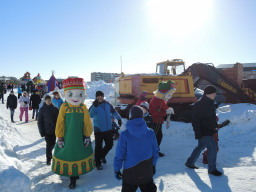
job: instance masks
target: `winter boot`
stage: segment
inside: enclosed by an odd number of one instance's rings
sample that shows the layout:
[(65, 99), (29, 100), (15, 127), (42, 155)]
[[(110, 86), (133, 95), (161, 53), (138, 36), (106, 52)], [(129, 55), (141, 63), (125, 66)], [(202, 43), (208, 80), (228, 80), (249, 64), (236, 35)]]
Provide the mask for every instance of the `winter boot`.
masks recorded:
[(95, 167), (99, 170), (102, 170), (104, 168), (100, 165), (98, 165)]
[(76, 177), (70, 177), (70, 183), (69, 188), (71, 189), (75, 189), (76, 187)]
[(216, 176), (221, 176), (222, 174), (222, 172), (221, 172), (216, 169), (217, 170), (212, 171), (208, 171), (208, 173), (213, 175)]
[(105, 157), (101, 158), (101, 162), (104, 164), (108, 163), (107, 162), (105, 158), (103, 158)]
[(190, 165), (187, 163), (184, 165), (191, 169), (198, 169), (198, 167), (194, 165)]
[(51, 159), (49, 158), (47, 158), (46, 164), (49, 165), (51, 165)]

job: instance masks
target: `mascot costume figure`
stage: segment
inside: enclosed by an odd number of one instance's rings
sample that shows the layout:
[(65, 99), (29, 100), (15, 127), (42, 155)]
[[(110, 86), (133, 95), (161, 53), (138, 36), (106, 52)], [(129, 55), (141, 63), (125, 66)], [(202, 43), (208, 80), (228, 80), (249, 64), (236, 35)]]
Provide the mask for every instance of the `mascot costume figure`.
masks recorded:
[(52, 171), (57, 174), (62, 176), (66, 176), (70, 177), (70, 183), (69, 188), (73, 190), (76, 186), (76, 180), (79, 179), (79, 176), (87, 173), (93, 170), (95, 166), (95, 163), (93, 157), (93, 152), (92, 145), (90, 140), (90, 136), (93, 130), (90, 116), (88, 110), (87, 106), (83, 103), (86, 96), (84, 79), (80, 78), (68, 78), (63, 81), (64, 92), (65, 98), (65, 102), (61, 105), (56, 125), (56, 129), (55, 134), (58, 139), (58, 143), (55, 147), (54, 155), (53, 156)]
[[(171, 114), (175, 114), (173, 108), (167, 106), (167, 104), (168, 100), (172, 98), (173, 93), (176, 91), (175, 86), (175, 82), (170, 80), (168, 81), (163, 81), (159, 83), (158, 88), (154, 93), (154, 96), (151, 101), (149, 107), (149, 111), (153, 119), (154, 125), (154, 129), (156, 136), (158, 144), (159, 150), (160, 152), (160, 146), (162, 139), (163, 136), (162, 131), (162, 125), (164, 122), (164, 118), (167, 114), (167, 118), (169, 119)], [(164, 155), (163, 153), (159, 152), (159, 157), (163, 157)]]

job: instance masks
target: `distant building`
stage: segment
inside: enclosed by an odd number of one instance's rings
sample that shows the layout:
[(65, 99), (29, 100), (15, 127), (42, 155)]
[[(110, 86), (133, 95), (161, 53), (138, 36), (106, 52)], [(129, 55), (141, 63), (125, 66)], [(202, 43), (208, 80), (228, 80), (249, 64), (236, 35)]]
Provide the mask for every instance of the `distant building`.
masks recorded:
[[(246, 79), (256, 79), (256, 63), (239, 63), (243, 65), (243, 77), (241, 78)], [(233, 68), (235, 64), (221, 64), (216, 67), (221, 70), (222, 69), (226, 69)]]
[(120, 77), (121, 75), (122, 74), (114, 73), (104, 73), (98, 72), (94, 72), (92, 73), (91, 74), (91, 81), (97, 81), (102, 80), (106, 82), (107, 83), (111, 83), (109, 82), (113, 83), (116, 77)]

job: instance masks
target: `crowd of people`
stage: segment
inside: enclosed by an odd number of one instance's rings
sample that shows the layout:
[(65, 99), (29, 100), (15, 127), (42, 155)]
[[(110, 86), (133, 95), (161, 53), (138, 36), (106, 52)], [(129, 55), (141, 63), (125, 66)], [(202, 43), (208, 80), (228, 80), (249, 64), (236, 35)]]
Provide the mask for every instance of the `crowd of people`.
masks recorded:
[[(21, 92), (20, 87), (18, 87), (18, 99), (12, 89), (7, 99), (6, 108), (10, 109), (11, 117), (11, 122), (14, 122), (14, 112), (19, 102), (20, 108), (20, 113), (19, 118), (21, 122), (25, 112), (25, 122), (28, 123), (28, 109), (33, 110), (31, 118), (37, 120), (40, 135), (45, 138), (46, 144), (46, 165), (52, 165), (52, 171), (57, 174), (70, 177), (70, 181), (69, 188), (73, 190), (76, 186), (76, 181), (80, 175), (88, 173), (96, 167), (97, 170), (103, 170), (103, 164), (107, 163), (106, 157), (113, 146), (113, 134), (115, 134), (114, 139), (119, 138), (114, 159), (114, 175), (117, 180), (122, 180), (122, 191), (136, 191), (138, 187), (143, 191), (149, 192), (158, 190), (153, 180), (153, 176), (156, 171), (156, 164), (159, 157), (163, 157), (164, 153), (160, 151), (160, 147), (163, 136), (162, 129), (166, 115), (170, 115), (174, 114), (173, 108), (167, 106), (167, 102), (176, 91), (174, 82), (170, 80), (160, 82), (152, 100), (147, 99), (147, 92), (143, 91), (136, 103), (130, 110), (129, 118), (126, 124), (126, 129), (119, 135), (118, 130), (122, 125), (122, 118), (112, 105), (104, 99), (104, 93), (100, 91), (95, 92), (95, 99), (90, 108), (88, 109), (84, 102), (86, 95), (84, 81), (80, 78), (69, 78), (63, 81), (64, 95), (65, 100), (62, 99), (58, 89), (53, 90), (53, 97), (47, 94), (42, 99), (40, 95), (39, 91), (34, 91), (30, 98), (26, 90)], [(191, 169), (198, 169), (195, 163), (200, 154), (203, 149), (207, 148), (206, 156), (208, 165), (208, 173), (217, 176), (223, 175), (216, 169), (217, 147), (213, 136), (218, 130), (218, 124), (216, 120), (216, 109), (214, 103), (214, 99), (216, 95), (216, 89), (212, 86), (207, 86), (204, 91), (204, 95), (193, 106), (192, 124), (198, 144), (184, 165)], [(93, 151), (90, 137), (93, 132), (95, 137), (95, 147)], [(4, 94), (0, 86), (0, 96)], [(55, 147), (54, 154), (51, 153)], [(93, 125), (90, 119), (93, 118)]]

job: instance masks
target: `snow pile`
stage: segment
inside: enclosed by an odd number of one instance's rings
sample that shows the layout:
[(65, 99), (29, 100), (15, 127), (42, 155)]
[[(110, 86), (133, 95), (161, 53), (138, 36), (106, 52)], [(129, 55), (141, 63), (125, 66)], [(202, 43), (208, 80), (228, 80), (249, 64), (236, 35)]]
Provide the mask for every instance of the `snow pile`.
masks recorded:
[(105, 100), (106, 100), (112, 104), (114, 100), (115, 88), (113, 83), (105, 83), (105, 82), (101, 80), (99, 81), (95, 81), (88, 83), (86, 83), (86, 89), (87, 99), (90, 99), (95, 100), (95, 95), (96, 91), (102, 91), (104, 94)]
[(31, 183), (29, 177), (22, 172), (23, 170), (23, 162), (18, 159), (18, 155), (16, 153), (14, 149), (16, 144), (18, 144), (22, 139), (16, 127), (12, 124), (5, 120), (0, 115), (0, 171), (0, 189), (6, 191), (6, 192), (10, 191), (10, 192), (19, 190), (20, 191), (25, 191), (23, 192), (32, 191), (30, 190), (31, 186)]

